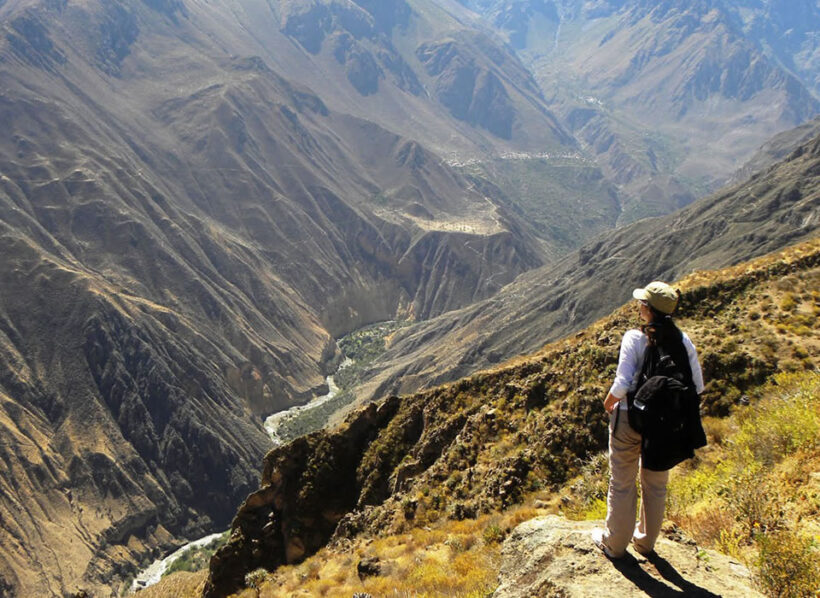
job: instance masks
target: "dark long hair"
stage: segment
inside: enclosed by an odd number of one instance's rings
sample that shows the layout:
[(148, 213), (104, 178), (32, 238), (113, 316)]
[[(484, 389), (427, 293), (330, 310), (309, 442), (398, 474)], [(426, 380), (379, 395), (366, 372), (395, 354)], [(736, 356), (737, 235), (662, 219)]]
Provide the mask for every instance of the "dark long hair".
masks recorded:
[(671, 315), (662, 313), (654, 308), (650, 305), (649, 308), (652, 314), (652, 318), (651, 322), (642, 326), (642, 330), (648, 337), (650, 344), (666, 347), (671, 347), (679, 344), (682, 339), (682, 333), (675, 323)]
[(661, 352), (665, 353), (670, 356), (682, 374), (684, 383), (691, 388), (694, 388), (692, 381), (692, 372), (687, 352), (683, 340), (683, 334), (674, 321), (671, 315), (660, 312), (649, 306), (652, 313), (652, 321), (642, 327), (642, 331), (648, 336), (650, 348), (655, 345), (659, 350), (652, 352), (658, 359)]

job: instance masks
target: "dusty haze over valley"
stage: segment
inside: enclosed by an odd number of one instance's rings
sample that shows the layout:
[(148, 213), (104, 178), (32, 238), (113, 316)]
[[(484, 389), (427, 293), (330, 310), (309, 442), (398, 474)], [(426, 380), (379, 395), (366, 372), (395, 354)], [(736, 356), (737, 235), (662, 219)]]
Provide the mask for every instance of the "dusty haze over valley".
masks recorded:
[[(678, 279), (695, 270), (722, 268), (817, 237), (820, 86), (820, 7), (816, 1), (748, 0), (645, 1), (636, 0), (0, 0), (0, 519), (0, 596), (118, 596), (141, 567), (186, 541), (227, 529), (244, 499), (258, 488), (263, 457), (273, 446), (263, 420), (328, 393), (327, 376), (338, 372), (339, 394), (297, 430), (311, 431), (368, 402), (449, 382), (581, 330), (628, 299), (623, 289), (656, 278)], [(359, 362), (337, 369), (353, 352)]]

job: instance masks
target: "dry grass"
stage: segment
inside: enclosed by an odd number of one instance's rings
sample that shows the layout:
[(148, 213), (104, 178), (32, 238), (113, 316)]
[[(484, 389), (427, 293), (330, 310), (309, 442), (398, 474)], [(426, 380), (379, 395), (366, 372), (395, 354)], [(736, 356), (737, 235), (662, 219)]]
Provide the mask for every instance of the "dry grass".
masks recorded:
[[(779, 374), (760, 390), (750, 407), (736, 414), (721, 431), (723, 442), (711, 447), (697, 468), (674, 470), (670, 485), (668, 515), (702, 545), (716, 548), (754, 566), (759, 584), (769, 596), (814, 596), (820, 576), (820, 558), (811, 538), (817, 538), (820, 495), (816, 473), (820, 458), (820, 373), (808, 372)], [(814, 588), (810, 593), (790, 591), (788, 588)], [(787, 579), (782, 576), (783, 570), (789, 571)], [(785, 565), (795, 561), (792, 569)]]
[(162, 579), (160, 583), (140, 591), (137, 595), (140, 598), (199, 598), (202, 594), (207, 578), (207, 571), (200, 571), (195, 573), (185, 572), (179, 572), (168, 576)]
[[(347, 546), (325, 549), (298, 565), (283, 567), (267, 575), (257, 586), (259, 598), (271, 598), (321, 596), (331, 598), (349, 598), (356, 593), (365, 593), (375, 597), (439, 598), (443, 597), (482, 598), (495, 589), (500, 565), (500, 542), (516, 525), (546, 512), (530, 506), (521, 505), (507, 511), (459, 521), (444, 520), (430, 527), (412, 529), (408, 533), (371, 538), (360, 538)], [(359, 580), (356, 566), (364, 558), (377, 558), (381, 566), (381, 574)], [(256, 598), (257, 589), (247, 589), (234, 596), (240, 598)]]

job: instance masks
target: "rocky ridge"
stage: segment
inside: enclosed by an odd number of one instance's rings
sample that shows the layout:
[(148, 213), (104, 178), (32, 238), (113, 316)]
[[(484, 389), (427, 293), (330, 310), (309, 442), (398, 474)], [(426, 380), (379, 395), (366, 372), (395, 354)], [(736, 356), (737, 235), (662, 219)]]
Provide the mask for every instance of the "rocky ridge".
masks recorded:
[[(61, 595), (82, 588), (111, 595), (139, 561), (188, 537), (223, 525), (257, 479), (255, 464), (267, 447), (260, 416), (308, 400), (340, 358), (333, 338), (369, 322), (401, 316), (430, 318), (492, 296), (521, 273), (545, 263), (546, 255), (523, 214), (492, 185), (482, 185), (449, 167), (443, 156), (577, 150), (516, 55), (456, 2), (423, 0), (195, 3), (172, 0), (73, 3), (8, 0), (0, 4), (0, 121), (5, 125), (0, 150), (0, 419), (11, 444), (3, 449), (7, 472), (0, 504), (5, 533), (0, 539), (0, 573), (9, 594)], [(607, 214), (620, 207), (605, 191)], [(502, 354), (489, 350), (491, 363)]]
[(820, 107), (817, 98), (817, 43), (812, 33), (820, 21), (820, 12), (815, 4), (701, 1), (682, 5), (672, 2), (579, 2), (575, 0), (525, 0), (521, 2), (462, 0), (505, 34), (543, 88), (550, 107), (590, 154), (596, 157), (608, 179), (622, 187), (624, 207), (621, 223), (670, 211), (686, 204), (726, 181), (770, 136), (814, 117)]
[(820, 133), (820, 118), (815, 118), (797, 127), (784, 132), (775, 136), (762, 145), (746, 164), (733, 175), (731, 183), (736, 184), (748, 179), (754, 175), (770, 168), (786, 158), (801, 146), (811, 142), (811, 140), (817, 138)]

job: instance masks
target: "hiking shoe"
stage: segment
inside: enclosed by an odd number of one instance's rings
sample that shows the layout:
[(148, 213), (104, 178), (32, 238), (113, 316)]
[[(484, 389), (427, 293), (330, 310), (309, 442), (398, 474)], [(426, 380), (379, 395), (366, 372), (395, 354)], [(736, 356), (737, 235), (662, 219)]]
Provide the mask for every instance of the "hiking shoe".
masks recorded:
[(594, 528), (591, 533), (592, 538), (593, 542), (608, 558), (613, 559), (619, 558), (606, 544), (604, 540), (605, 530), (601, 528)]

